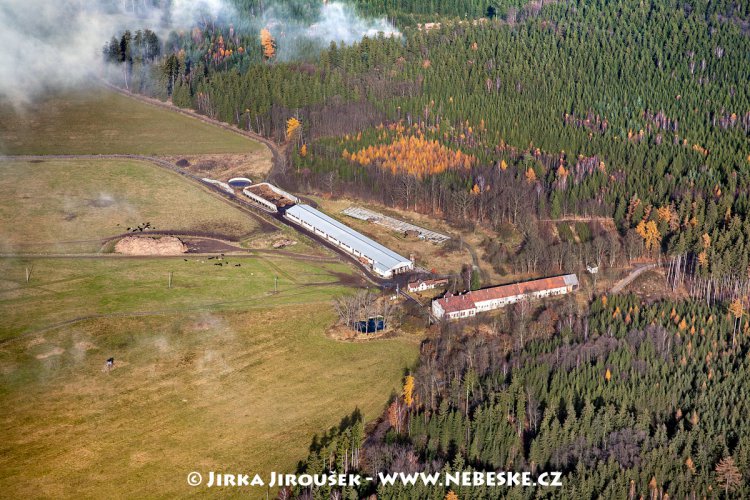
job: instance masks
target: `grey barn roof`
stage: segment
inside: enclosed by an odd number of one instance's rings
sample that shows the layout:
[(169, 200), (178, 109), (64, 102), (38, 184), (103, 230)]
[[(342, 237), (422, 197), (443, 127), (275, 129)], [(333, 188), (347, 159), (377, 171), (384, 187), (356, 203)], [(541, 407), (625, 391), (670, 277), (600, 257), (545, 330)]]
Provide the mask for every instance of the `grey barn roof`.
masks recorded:
[(382, 274), (387, 274), (396, 268), (411, 265), (411, 261), (325, 214), (307, 205), (298, 204), (286, 210), (287, 214), (297, 218), (324, 232), (333, 238), (374, 261), (373, 267)]
[(579, 282), (576, 274), (569, 274), (562, 276), (562, 277), (566, 285), (575, 287), (579, 285)]

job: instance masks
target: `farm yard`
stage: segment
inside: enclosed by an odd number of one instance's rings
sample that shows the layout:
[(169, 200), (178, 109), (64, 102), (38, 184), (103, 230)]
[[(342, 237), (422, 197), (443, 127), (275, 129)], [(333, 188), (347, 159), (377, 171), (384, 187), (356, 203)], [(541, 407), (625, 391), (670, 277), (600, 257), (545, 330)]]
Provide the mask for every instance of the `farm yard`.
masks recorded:
[[(320, 196), (309, 196), (325, 211), (347, 225), (405, 256), (416, 255), (416, 265), (439, 274), (453, 273), (465, 264), (475, 264), (481, 268), (483, 282), (490, 284), (505, 279), (515, 279), (517, 276), (496, 272), (487, 257), (482, 243), (487, 239), (500, 239), (512, 247), (521, 243), (520, 234), (512, 228), (505, 234), (500, 235), (484, 227), (476, 226), (472, 228), (457, 228), (440, 219), (420, 213), (372, 204), (364, 204), (360, 201), (342, 197), (332, 199)], [(450, 240), (439, 243), (420, 238), (415, 231), (409, 232), (394, 229), (387, 224), (372, 223), (350, 216), (346, 212), (353, 204), (367, 212), (373, 212), (398, 221), (404, 224), (397, 226), (408, 228), (417, 227), (427, 235), (449, 236)]]
[(145, 162), (123, 159), (91, 160), (54, 160), (0, 162), (0, 252), (7, 253), (14, 251), (43, 252), (96, 252), (102, 247), (101, 239), (128, 232), (147, 222), (157, 230), (212, 233), (220, 237), (238, 239), (251, 236), (261, 228), (256, 220), (175, 173)]

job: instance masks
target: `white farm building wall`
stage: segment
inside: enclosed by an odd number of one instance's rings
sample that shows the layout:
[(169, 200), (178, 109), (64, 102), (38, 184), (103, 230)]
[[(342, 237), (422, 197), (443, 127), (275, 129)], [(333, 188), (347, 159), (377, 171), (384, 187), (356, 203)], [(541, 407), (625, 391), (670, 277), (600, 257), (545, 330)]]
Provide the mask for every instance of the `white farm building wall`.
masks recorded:
[(284, 217), (332, 243), (369, 266), (378, 275), (385, 278), (389, 278), (396, 274), (403, 273), (413, 269), (413, 263), (408, 259), (398, 254), (340, 222), (317, 210), (307, 205), (297, 204), (285, 211)]
[(454, 296), (449, 294), (442, 298), (434, 300), (432, 304), (433, 315), (437, 318), (445, 317), (449, 319), (471, 317), (480, 312), (488, 311), (504, 307), (516, 303), (523, 298), (534, 299), (562, 295), (578, 290), (579, 283), (576, 274), (568, 275), (560, 276), (507, 285), (503, 285), (471, 292), (461, 295)]

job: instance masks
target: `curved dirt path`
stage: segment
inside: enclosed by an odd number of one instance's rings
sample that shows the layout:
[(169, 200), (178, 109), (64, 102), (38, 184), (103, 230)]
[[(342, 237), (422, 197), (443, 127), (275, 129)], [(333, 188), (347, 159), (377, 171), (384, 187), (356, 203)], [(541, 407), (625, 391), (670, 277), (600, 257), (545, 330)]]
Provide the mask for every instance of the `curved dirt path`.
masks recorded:
[(615, 294), (620, 292), (627, 286), (631, 283), (639, 276), (648, 270), (653, 269), (657, 267), (657, 263), (651, 263), (653, 264), (648, 264), (637, 267), (633, 270), (625, 277), (620, 280), (611, 288), (610, 293)]

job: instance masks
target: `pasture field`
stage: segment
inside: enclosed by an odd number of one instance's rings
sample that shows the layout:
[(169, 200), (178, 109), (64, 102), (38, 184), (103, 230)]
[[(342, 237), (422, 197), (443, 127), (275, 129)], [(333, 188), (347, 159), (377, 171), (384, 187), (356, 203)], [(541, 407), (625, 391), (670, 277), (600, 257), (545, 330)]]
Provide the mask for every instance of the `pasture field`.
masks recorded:
[(102, 88), (94, 88), (84, 91), (58, 94), (36, 100), (27, 107), (16, 109), (7, 103), (0, 103), (0, 153), (8, 155), (37, 154), (111, 154), (178, 155), (224, 153), (250, 153), (259, 152), (270, 158), (270, 153), (265, 146), (253, 140), (169, 110), (150, 105)]
[(82, 160), (72, 159), (52, 160), (0, 161), (0, 252), (96, 252), (101, 246), (100, 239), (120, 234), (147, 221), (158, 230), (203, 231), (237, 239), (259, 229), (256, 220), (181, 176), (150, 163), (127, 159)]
[[(0, 341), (46, 327), (89, 315), (111, 315), (141, 313), (185, 313), (239, 309), (261, 309), (278, 305), (328, 300), (347, 291), (346, 284), (358, 282), (345, 264), (336, 262), (318, 262), (271, 255), (267, 256), (227, 256), (222, 260), (194, 256), (176, 257), (34, 258), (30, 259), (4, 258), (0, 262)], [(168, 288), (170, 271), (172, 275), (172, 289)], [(27, 268), (30, 272), (29, 283), (25, 281)]]
[[(185, 476), (192, 471), (290, 472), (305, 455), (313, 434), (334, 425), (358, 406), (369, 420), (382, 411), (388, 394), (399, 388), (403, 369), (416, 361), (417, 341), (405, 336), (371, 342), (351, 343), (332, 341), (324, 332), (335, 320), (330, 297), (352, 290), (338, 282), (347, 268), (343, 264), (302, 262), (279, 258), (230, 258), (230, 263), (242, 263), (236, 268), (171, 258), (133, 259), (129, 258), (67, 259), (0, 259), (0, 314), (3, 332), (0, 348), (0, 489), (10, 497), (122, 497), (180, 497), (195, 494), (265, 498), (265, 489), (210, 490), (188, 487)], [(93, 318), (49, 329), (38, 328), (93, 311), (120, 315)], [(115, 356), (115, 369), (104, 373), (104, 359)], [(32, 263), (34, 271), (28, 286), (25, 282), (24, 268)], [(166, 288), (166, 271), (174, 270), (173, 289)], [(275, 275), (279, 275), (279, 294), (271, 293)]]

